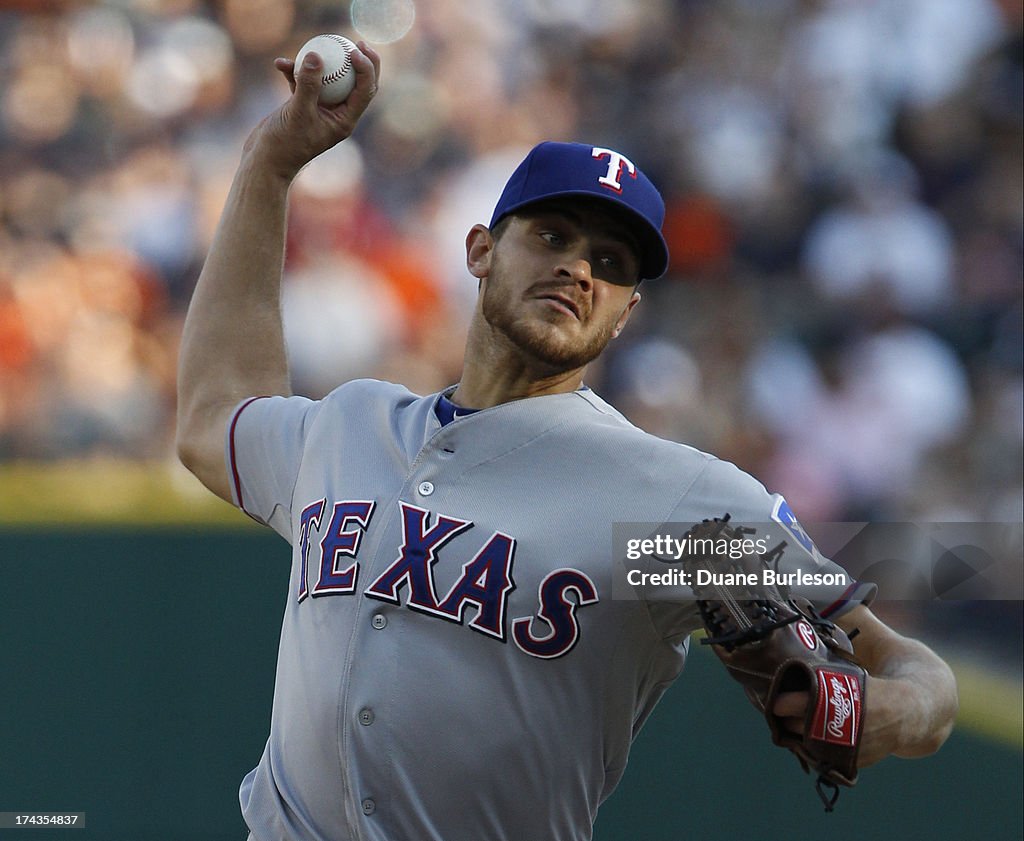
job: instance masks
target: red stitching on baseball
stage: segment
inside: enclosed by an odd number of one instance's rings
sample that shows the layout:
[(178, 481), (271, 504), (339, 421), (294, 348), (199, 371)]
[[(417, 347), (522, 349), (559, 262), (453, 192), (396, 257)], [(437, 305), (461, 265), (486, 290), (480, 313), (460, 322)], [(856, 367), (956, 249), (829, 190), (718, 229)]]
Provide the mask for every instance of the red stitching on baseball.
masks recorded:
[(342, 46), (345, 52), (345, 59), (343, 65), (332, 73), (324, 75), (322, 78), (322, 84), (328, 84), (340, 78), (346, 74), (351, 65), (351, 49), (343, 38), (339, 36), (327, 36)]

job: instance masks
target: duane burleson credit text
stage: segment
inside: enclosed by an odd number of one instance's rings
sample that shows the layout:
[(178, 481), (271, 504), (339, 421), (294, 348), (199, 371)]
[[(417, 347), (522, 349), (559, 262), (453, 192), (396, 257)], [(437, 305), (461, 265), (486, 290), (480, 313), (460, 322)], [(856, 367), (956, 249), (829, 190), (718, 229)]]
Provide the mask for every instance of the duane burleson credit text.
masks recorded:
[[(785, 572), (765, 567), (755, 571), (717, 571), (709, 569), (698, 569), (695, 574), (676, 568), (656, 573), (645, 573), (635, 569), (628, 570), (627, 581), (632, 586), (692, 586), (781, 586), (785, 587), (835, 585), (846, 586), (850, 581), (845, 573), (805, 572), (801, 570)], [(642, 539), (631, 539), (626, 542), (626, 556), (631, 561), (647, 556), (669, 563), (680, 560), (687, 555), (717, 556), (724, 559), (739, 560), (752, 554), (765, 555), (768, 551), (767, 538), (692, 538), (688, 536), (680, 539), (665, 534)]]

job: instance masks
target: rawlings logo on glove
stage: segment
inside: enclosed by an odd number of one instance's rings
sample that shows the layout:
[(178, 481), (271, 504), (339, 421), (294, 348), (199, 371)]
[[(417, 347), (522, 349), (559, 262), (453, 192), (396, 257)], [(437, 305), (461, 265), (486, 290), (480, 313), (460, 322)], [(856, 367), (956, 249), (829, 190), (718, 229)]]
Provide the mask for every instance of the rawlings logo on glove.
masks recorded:
[[(680, 559), (689, 575), (707, 636), (702, 642), (709, 645), (769, 724), (774, 743), (792, 750), (805, 770), (817, 773), (816, 787), (827, 811), (831, 811), (839, 795), (839, 785), (853, 786), (857, 779), (857, 757), (860, 744), (866, 674), (854, 656), (849, 637), (833, 623), (821, 617), (807, 600), (783, 597), (775, 585), (727, 586), (716, 583), (701, 585), (696, 581), (764, 580), (755, 574), (777, 565), (786, 544), (782, 543), (764, 556), (751, 553), (738, 560), (708, 553), (687, 555)], [(693, 546), (711, 546), (722, 536), (731, 542), (753, 533), (753, 529), (730, 525), (728, 513), (723, 518), (703, 521), (687, 532)], [(791, 731), (774, 711), (779, 693), (806, 692), (810, 700), (804, 713), (803, 734)], [(697, 575), (701, 571), (745, 573), (734, 576)]]
[(817, 672), (819, 688), (817, 704), (812, 732), (813, 738), (853, 747), (858, 743), (861, 704), (860, 685), (849, 675), (821, 669)]

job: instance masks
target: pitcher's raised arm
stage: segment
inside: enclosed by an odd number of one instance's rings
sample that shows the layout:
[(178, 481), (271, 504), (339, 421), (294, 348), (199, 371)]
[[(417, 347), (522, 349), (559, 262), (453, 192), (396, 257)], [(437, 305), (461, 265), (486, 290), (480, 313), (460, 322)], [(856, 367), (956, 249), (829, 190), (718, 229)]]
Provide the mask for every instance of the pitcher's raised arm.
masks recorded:
[(329, 108), (317, 103), (322, 81), (322, 60), (316, 53), (308, 54), (298, 69), (290, 59), (278, 58), (274, 64), (289, 80), (292, 93), (288, 100), (260, 123), (247, 140), (216, 234), (193, 294), (183, 330), (178, 377), (177, 447), (180, 460), (212, 491), (230, 502), (231, 494), (224, 458), (224, 431), (232, 409), (241, 400), (252, 395), (288, 395), (290, 389), (280, 303), (289, 188), (297, 173), (313, 158), (349, 137), (378, 89), (380, 58), (364, 41), (351, 56), (356, 76), (355, 88), (342, 104)]

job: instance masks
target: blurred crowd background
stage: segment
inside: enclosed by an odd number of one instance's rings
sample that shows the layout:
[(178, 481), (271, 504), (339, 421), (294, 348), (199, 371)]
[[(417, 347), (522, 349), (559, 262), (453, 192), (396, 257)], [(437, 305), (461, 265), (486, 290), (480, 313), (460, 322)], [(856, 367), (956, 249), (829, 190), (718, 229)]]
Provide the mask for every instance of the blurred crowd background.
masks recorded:
[(368, 38), (384, 56), (381, 93), (352, 139), (310, 165), (293, 188), (284, 305), (296, 391), (316, 397), (353, 375), (387, 378), (426, 393), (457, 381), (475, 283), (464, 266), (463, 238), (474, 222), (486, 222), (505, 178), (530, 146), (543, 139), (578, 140), (619, 149), (639, 164), (665, 193), (672, 266), (666, 278), (647, 284), (631, 325), (589, 377), (589, 383), (641, 427), (734, 461), (786, 496), (803, 520), (1021, 521), (1024, 424), (1022, 373), (1022, 207), (1022, 6), (1013, 0), (418, 0), (106, 0), (6, 0), (0, 14), (0, 462), (108, 455), (171, 460), (177, 344), (187, 302), (212, 236), (245, 136), (289, 91), (271, 63), (322, 31)]

